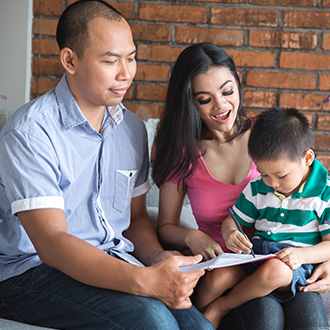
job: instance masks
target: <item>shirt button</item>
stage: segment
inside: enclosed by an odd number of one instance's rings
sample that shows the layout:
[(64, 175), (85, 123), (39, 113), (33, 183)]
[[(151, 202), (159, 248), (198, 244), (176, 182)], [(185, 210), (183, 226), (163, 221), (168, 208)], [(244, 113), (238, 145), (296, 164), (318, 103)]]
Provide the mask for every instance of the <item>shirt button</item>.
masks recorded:
[(284, 213), (281, 213), (280, 216), (283, 217), (284, 217)]
[(267, 231), (267, 235), (271, 235), (271, 231)]

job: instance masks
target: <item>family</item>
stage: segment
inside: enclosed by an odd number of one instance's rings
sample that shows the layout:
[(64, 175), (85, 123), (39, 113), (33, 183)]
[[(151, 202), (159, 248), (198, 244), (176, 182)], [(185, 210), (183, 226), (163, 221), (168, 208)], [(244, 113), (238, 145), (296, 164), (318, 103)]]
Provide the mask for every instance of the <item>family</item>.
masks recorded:
[[(122, 101), (136, 74), (136, 49), (128, 23), (118, 11), (103, 0), (80, 0), (68, 6), (59, 19), (56, 37), (65, 74), (54, 89), (18, 109), (0, 132), (0, 249), (0, 317), (55, 329), (160, 329), (164, 330), (187, 329), (232, 329), (239, 330), (330, 329), (320, 293), (328, 292), (330, 287), (330, 184), (327, 171), (315, 157), (313, 150), (313, 134), (305, 117), (295, 109), (267, 108), (255, 118), (248, 118), (243, 108), (242, 87), (233, 60), (223, 49), (210, 43), (193, 44), (182, 51), (171, 72), (164, 109), (155, 140), (155, 154), (152, 160), (152, 177), (160, 189), (159, 213), (156, 231), (148, 216), (145, 196), (150, 187), (148, 179), (149, 163), (147, 135), (143, 121), (124, 107)], [(215, 257), (224, 252), (250, 253), (252, 248), (258, 254), (274, 253), (275, 257), (267, 261), (206, 271), (201, 269), (185, 273), (179, 270), (180, 266), (192, 265)], [(183, 201), (188, 194), (199, 229), (180, 228), (180, 217)], [(238, 231), (229, 213), (231, 207), (249, 238)]]

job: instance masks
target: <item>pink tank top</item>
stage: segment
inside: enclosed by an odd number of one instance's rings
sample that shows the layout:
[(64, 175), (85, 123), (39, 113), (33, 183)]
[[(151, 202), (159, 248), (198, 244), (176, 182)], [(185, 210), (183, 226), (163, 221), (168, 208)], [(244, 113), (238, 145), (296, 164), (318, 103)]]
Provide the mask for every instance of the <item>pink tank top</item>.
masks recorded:
[[(215, 179), (210, 173), (204, 161), (203, 157), (199, 157), (197, 168), (193, 175), (186, 179), (185, 183), (187, 187), (187, 191), (195, 218), (199, 228), (203, 232), (207, 234), (220, 244), (221, 248), (226, 252), (230, 251), (226, 248), (224, 240), (221, 235), (221, 226), (223, 222), (229, 214), (229, 208), (233, 206), (237, 200), (240, 194), (248, 183), (250, 181), (259, 175), (255, 164), (252, 162), (251, 167), (247, 175), (243, 181), (235, 185), (232, 185)], [(170, 182), (177, 184), (177, 181), (171, 179)]]

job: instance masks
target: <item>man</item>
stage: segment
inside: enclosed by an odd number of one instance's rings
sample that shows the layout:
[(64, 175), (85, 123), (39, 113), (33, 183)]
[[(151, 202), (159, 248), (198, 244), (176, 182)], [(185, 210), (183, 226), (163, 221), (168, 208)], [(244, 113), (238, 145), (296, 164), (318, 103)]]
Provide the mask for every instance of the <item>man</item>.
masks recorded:
[(128, 22), (113, 8), (101, 0), (87, 0), (74, 3), (65, 10), (58, 23), (57, 34), (61, 61), (66, 73), (56, 88), (19, 109), (0, 133), (0, 217), (3, 221), (0, 226), (0, 295), (2, 302), (0, 316), (28, 323), (62, 329), (211, 329), (212, 325), (191, 305), (190, 296), (203, 271), (180, 273), (179, 266), (198, 263), (201, 257), (183, 257), (162, 249), (146, 212), (145, 194), (148, 190), (148, 162), (146, 133), (142, 121), (135, 115), (125, 109), (121, 102), (136, 72), (135, 48)]

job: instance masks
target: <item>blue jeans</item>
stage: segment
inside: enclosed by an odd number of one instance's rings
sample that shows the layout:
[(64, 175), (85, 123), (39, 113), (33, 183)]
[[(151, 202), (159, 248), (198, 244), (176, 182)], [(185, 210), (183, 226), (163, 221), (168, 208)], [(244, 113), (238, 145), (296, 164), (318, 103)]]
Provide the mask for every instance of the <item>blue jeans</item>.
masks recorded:
[(97, 288), (83, 284), (46, 265), (43, 264), (21, 275), (14, 277), (0, 283), (0, 317), (26, 323), (60, 329), (91, 330), (115, 329), (172, 330), (178, 329), (195, 330), (209, 330), (214, 329), (210, 322), (194, 307), (187, 309), (176, 310), (168, 308), (159, 300), (127, 294), (122, 292)]
[(219, 328), (219, 330), (269, 330), (329, 330), (327, 319), (321, 296), (317, 293), (311, 292), (297, 292), (296, 296), (292, 299), (282, 304), (269, 296), (255, 299), (231, 311), (223, 320)]

